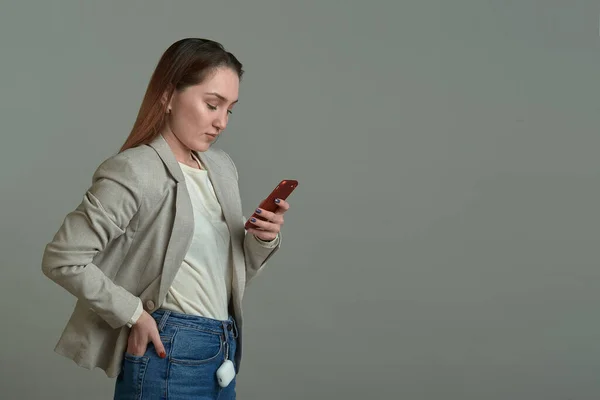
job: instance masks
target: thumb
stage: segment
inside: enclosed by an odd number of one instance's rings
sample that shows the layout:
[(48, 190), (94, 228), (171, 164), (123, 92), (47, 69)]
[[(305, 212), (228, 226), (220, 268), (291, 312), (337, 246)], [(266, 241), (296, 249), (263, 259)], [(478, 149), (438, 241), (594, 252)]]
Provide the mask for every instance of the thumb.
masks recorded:
[(157, 353), (161, 358), (165, 358), (166, 356), (166, 352), (159, 335), (158, 330), (155, 330), (152, 334), (151, 338), (152, 342), (153, 343)]

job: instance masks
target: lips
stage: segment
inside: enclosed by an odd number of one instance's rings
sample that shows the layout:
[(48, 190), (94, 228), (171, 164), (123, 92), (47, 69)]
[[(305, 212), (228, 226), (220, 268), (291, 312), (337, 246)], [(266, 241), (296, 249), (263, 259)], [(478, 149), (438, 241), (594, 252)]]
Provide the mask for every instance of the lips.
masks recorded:
[(216, 139), (217, 135), (218, 134), (212, 134), (206, 133), (206, 135), (214, 139)]

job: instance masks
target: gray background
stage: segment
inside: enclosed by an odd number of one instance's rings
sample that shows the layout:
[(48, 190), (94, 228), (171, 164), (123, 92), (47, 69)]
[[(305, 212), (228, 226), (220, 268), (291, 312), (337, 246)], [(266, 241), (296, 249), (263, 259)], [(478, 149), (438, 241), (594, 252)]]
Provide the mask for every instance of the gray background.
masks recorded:
[(600, 387), (599, 157), (600, 136), (598, 2), (590, 0), (531, 0), (295, 1), (179, 2), (151, 1), (1, 1), (0, 20), (0, 116), (3, 142), (0, 148), (2, 273), (0, 283), (1, 353), (0, 396), (4, 399), (111, 399), (113, 384), (100, 370), (89, 372), (52, 352), (75, 300), (40, 273), (41, 253), (67, 213), (79, 203), (97, 165), (118, 150), (130, 130), (152, 70), (167, 45), (185, 36), (217, 39), (241, 59), (247, 72), (238, 106), (218, 146), (228, 151), (239, 166), (245, 213), (249, 213), (280, 179), (297, 178), (301, 184), (290, 200), (282, 248), (262, 278), (250, 286), (244, 305), (247, 316), (246, 354), (237, 390), (240, 399), (599, 399)]

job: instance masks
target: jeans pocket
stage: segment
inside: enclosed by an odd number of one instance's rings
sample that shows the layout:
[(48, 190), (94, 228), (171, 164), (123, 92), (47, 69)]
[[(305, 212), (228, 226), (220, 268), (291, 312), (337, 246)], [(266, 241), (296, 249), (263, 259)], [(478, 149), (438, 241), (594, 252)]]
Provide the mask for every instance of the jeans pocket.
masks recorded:
[(217, 333), (192, 329), (179, 328), (173, 339), (172, 344), (170, 361), (174, 363), (190, 365), (201, 365), (216, 360), (223, 352), (223, 340), (221, 335)]
[(125, 352), (121, 373), (117, 380), (115, 395), (115, 399), (120, 399), (137, 400), (142, 398), (142, 389), (147, 368), (149, 359), (147, 356), (136, 356)]

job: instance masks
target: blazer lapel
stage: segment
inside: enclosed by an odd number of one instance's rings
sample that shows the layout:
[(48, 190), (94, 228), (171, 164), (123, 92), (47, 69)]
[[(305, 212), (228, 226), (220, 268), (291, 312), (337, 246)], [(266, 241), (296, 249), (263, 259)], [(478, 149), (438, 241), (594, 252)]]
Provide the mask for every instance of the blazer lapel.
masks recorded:
[[(215, 190), (215, 193), (222, 208), (225, 220), (232, 234), (237, 231), (237, 228), (243, 217), (237, 211), (240, 207), (235, 182), (230, 182), (230, 178), (224, 176), (220, 163), (211, 155), (209, 150), (206, 152), (193, 152), (203, 164), (207, 170), (209, 178)], [(185, 184), (185, 178), (181, 169), (166, 140), (160, 135), (149, 144), (154, 148), (162, 159), (170, 173), (177, 182)]]
[(245, 285), (245, 262), (243, 253), (235, 250), (243, 247), (245, 232), (243, 225), (243, 217), (241, 213), (241, 205), (239, 202), (239, 195), (236, 183), (232, 178), (226, 177), (223, 173), (220, 163), (209, 152), (194, 152), (203, 164), (207, 171), (219, 202), (221, 206), (224, 217), (230, 232), (232, 244), (232, 259), (233, 267), (232, 294), (235, 298), (239, 296), (239, 301), (243, 296)]
[(169, 145), (166, 141), (162, 135), (158, 135), (153, 141), (148, 144), (158, 153), (158, 154), (167, 168), (169, 172), (177, 182), (185, 182), (185, 178), (181, 169)]
[(192, 239), (194, 228), (193, 220), (194, 222), (193, 209), (183, 173), (177, 161), (168, 144), (160, 134), (156, 139), (152, 141), (149, 145), (154, 148), (173, 177), (176, 182), (176, 206), (174, 212), (173, 224), (171, 233), (165, 255), (164, 265), (160, 283), (158, 299), (163, 300), (189, 249)]
[(223, 175), (221, 166), (211, 156), (208, 152), (195, 152), (195, 153), (207, 170), (209, 178), (213, 186), (218, 200), (221, 206), (225, 220), (232, 235), (236, 232), (242, 218), (236, 210), (237, 203), (236, 200), (238, 195), (235, 191), (235, 182), (231, 182), (230, 179)]

